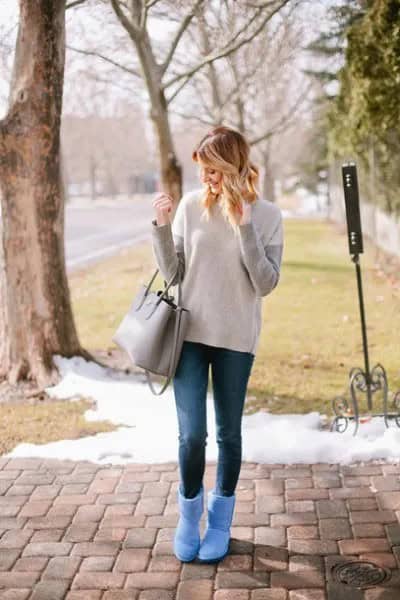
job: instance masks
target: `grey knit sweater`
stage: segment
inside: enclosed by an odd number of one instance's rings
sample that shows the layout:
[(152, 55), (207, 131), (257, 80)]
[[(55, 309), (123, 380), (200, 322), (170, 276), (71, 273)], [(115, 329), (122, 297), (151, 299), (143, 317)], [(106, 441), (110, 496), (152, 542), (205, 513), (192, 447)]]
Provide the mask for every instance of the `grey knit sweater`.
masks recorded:
[(182, 305), (190, 311), (189, 323), (186, 340), (243, 352), (256, 353), (262, 325), (261, 308), (262, 297), (268, 295), (276, 286), (279, 280), (283, 246), (283, 231), (281, 210), (274, 203), (259, 199), (252, 205), (251, 223), (239, 226), (239, 236), (236, 236), (230, 224), (225, 220), (219, 204), (213, 208), (209, 222), (202, 215), (204, 209), (201, 203), (202, 188), (183, 195), (176, 211), (173, 223), (159, 226), (152, 220), (152, 243), (155, 259), (164, 278), (169, 281), (177, 270), (182, 282)]

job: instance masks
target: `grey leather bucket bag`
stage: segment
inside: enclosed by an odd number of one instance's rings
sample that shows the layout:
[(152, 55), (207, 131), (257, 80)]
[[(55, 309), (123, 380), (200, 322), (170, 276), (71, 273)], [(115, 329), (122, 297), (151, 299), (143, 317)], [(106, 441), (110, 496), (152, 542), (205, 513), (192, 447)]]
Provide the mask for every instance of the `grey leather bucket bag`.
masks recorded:
[[(165, 289), (157, 292), (151, 291), (151, 287), (158, 273), (158, 268), (146, 287), (144, 284), (134, 299), (128, 312), (123, 319), (112, 338), (115, 343), (127, 352), (133, 364), (145, 370), (148, 383), (153, 394), (160, 395), (165, 391), (175, 373), (180, 356), (189, 318), (189, 311), (181, 306), (181, 281), (178, 282), (178, 300), (176, 304), (173, 296), (169, 296), (168, 292), (175, 278), (176, 274), (165, 285)], [(167, 380), (157, 393), (150, 378), (150, 373), (166, 376)]]

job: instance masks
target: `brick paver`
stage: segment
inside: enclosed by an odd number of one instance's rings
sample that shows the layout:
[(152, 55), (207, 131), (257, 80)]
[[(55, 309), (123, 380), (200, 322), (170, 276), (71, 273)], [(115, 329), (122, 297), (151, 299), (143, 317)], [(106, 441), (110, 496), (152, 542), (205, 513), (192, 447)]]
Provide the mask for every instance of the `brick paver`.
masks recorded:
[[(218, 564), (180, 563), (173, 554), (172, 541), (178, 517), (176, 497), (179, 473), (176, 463), (155, 465), (139, 464), (108, 466), (82, 462), (1, 457), (0, 462), (0, 600), (276, 600), (391, 600), (400, 598), (400, 465), (376, 461), (351, 465), (275, 465), (243, 464), (237, 491), (237, 499), (229, 555)], [(384, 584), (364, 590), (334, 582), (331, 570), (338, 562), (359, 559), (372, 561), (388, 570), (391, 576)], [(208, 464), (205, 479), (208, 489), (213, 486), (216, 464)]]

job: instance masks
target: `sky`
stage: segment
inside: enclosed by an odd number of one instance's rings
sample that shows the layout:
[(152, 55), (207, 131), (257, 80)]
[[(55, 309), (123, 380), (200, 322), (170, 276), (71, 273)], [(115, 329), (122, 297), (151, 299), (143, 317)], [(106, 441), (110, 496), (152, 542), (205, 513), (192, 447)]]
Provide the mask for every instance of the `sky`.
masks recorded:
[[(105, 28), (104, 21), (96, 16), (96, 11), (87, 9), (94, 3), (88, 0), (87, 5), (68, 10), (66, 20), (67, 44), (71, 42), (82, 49), (88, 46), (94, 47), (102, 38)], [(0, 0), (0, 26), (4, 25), (5, 31), (11, 32), (7, 39), (9, 43), (15, 44), (18, 22), (18, 0)], [(68, 108), (68, 96), (69, 86), (76, 87), (76, 81), (69, 77), (73, 73), (85, 67), (88, 63), (87, 59), (67, 49), (66, 73), (65, 82), (64, 107)], [(6, 114), (8, 99), (9, 78), (12, 64), (12, 55), (8, 61), (9, 68), (8, 72), (0, 72), (0, 118)], [(171, 29), (177, 28), (175, 23), (169, 25), (165, 21), (161, 23), (153, 19), (148, 21), (152, 37), (162, 39), (171, 34)], [(112, 90), (113, 100), (127, 96), (122, 89), (115, 86)], [(139, 101), (143, 101), (143, 95), (138, 95)], [(69, 56), (73, 61), (73, 66), (70, 65)], [(121, 73), (117, 71), (119, 77), (121, 78)], [(98, 62), (99, 67), (103, 66)], [(134, 95), (131, 90), (130, 94)]]
[[(91, 2), (88, 0), (88, 4), (67, 11), (67, 43), (71, 43), (81, 48), (90, 47), (106, 47), (108, 42), (104, 38), (104, 31), (108, 32), (109, 23), (104, 24), (104, 17), (99, 17), (95, 10), (89, 10)], [(89, 63), (87, 58), (67, 50), (67, 56), (64, 101), (64, 107), (68, 112), (71, 107), (73, 112), (79, 111), (79, 102), (74, 102), (73, 92), (76, 88), (79, 81), (78, 73), (83, 69), (93, 69), (93, 63), (98, 68), (105, 66), (99, 61)], [(326, 22), (326, 10), (332, 2), (331, 0), (314, 0), (310, 2), (305, 1), (304, 5), (298, 13), (299, 20), (303, 22), (304, 30), (304, 46), (309, 41), (319, 32)], [(18, 0), (0, 0), (0, 25), (4, 25), (0, 31), (11, 31), (8, 41), (14, 44), (17, 31), (18, 15)], [(153, 19), (149, 23), (151, 37), (168, 41), (178, 24), (164, 20), (158, 21)], [(0, 72), (0, 118), (5, 115), (7, 108), (9, 79), (12, 65), (12, 56), (9, 56), (7, 72)], [(128, 93), (130, 97), (135, 97), (142, 105), (145, 101), (146, 97), (132, 81), (128, 81), (127, 86), (131, 88)], [(110, 111), (115, 110), (115, 102), (118, 97), (127, 97), (122, 87), (112, 86), (110, 93), (111, 99)], [(118, 78), (124, 83), (128, 80), (121, 75), (121, 71), (117, 71)], [(123, 51), (122, 55), (129, 65), (129, 54)], [(126, 35), (118, 25), (117, 30), (121, 30), (121, 41)], [(88, 95), (93, 94), (92, 90), (88, 87)], [(73, 87), (72, 94), (69, 87)], [(182, 39), (181, 44), (186, 42)], [(107, 56), (107, 51), (103, 51)]]

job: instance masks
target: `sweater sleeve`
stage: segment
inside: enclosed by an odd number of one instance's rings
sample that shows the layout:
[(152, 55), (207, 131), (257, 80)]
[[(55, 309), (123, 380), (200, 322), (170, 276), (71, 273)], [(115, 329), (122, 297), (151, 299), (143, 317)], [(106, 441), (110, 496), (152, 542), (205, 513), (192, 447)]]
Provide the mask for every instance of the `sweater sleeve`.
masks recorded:
[(182, 281), (185, 273), (184, 236), (184, 208), (181, 200), (176, 211), (173, 223), (169, 223), (164, 225), (157, 225), (156, 220), (152, 220), (152, 243), (153, 253), (158, 266), (165, 280), (168, 282), (173, 278), (172, 285), (176, 285), (178, 281)]
[(278, 222), (271, 237), (265, 245), (263, 243), (252, 221), (249, 223), (239, 226), (240, 238), (240, 247), (243, 260), (251, 281), (258, 296), (266, 296), (275, 288), (278, 283), (280, 276), (280, 271), (283, 249), (283, 234), (282, 217), (280, 214)]

